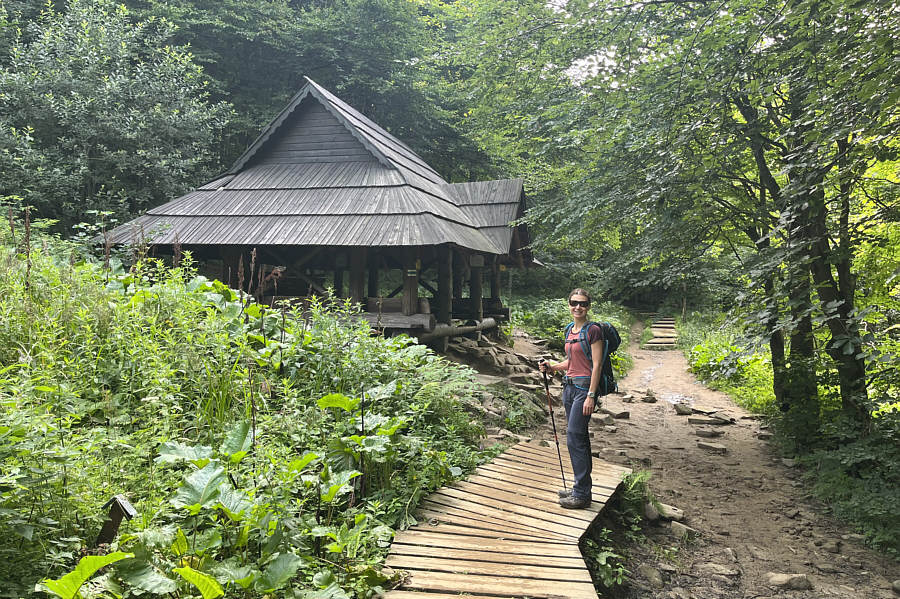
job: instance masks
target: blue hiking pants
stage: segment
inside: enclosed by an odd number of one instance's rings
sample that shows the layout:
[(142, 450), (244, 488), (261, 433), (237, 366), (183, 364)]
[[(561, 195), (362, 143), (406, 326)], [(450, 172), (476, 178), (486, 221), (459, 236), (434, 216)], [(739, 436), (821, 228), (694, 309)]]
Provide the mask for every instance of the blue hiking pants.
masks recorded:
[(581, 499), (591, 499), (592, 479), (591, 480), (592, 463), (590, 443), (588, 428), (590, 417), (583, 414), (583, 405), (587, 395), (587, 390), (581, 389), (572, 384), (566, 384), (563, 391), (563, 402), (567, 419), (567, 445), (575, 478), (572, 495)]

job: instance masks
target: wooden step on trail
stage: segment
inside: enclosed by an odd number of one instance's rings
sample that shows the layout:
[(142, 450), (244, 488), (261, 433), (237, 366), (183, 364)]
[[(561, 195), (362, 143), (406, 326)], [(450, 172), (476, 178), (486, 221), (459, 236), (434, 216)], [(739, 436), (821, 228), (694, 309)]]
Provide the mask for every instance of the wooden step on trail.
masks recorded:
[(644, 347), (648, 349), (675, 349), (677, 346), (677, 331), (675, 327), (675, 320), (671, 317), (656, 318), (651, 325), (652, 339), (645, 343)]
[[(397, 533), (385, 564), (408, 574), (400, 588), (385, 593), (386, 599), (445, 599), (463, 596), (472, 599), (554, 598), (597, 599), (597, 595), (578, 545), (580, 539), (605, 506), (630, 469), (594, 458), (592, 476), (592, 505), (582, 510), (569, 510), (559, 506), (557, 492), (561, 486), (560, 467), (555, 445), (524, 441), (512, 447), (490, 462), (479, 467), (472, 476), (438, 490), (423, 501), (416, 515), (420, 523), (410, 529)], [(571, 467), (563, 445), (563, 467), (568, 485), (574, 480)]]

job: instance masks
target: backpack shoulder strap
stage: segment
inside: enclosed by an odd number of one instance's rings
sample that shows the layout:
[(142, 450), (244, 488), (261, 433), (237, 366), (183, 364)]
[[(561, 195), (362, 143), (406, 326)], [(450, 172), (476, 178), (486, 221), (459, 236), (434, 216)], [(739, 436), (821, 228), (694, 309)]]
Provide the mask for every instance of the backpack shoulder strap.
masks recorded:
[[(598, 323), (592, 322), (588, 322), (580, 329), (579, 336), (579, 340), (583, 351), (589, 362), (592, 361), (592, 355), (588, 334), (591, 326), (599, 326)], [(601, 331), (602, 333), (602, 326)]]

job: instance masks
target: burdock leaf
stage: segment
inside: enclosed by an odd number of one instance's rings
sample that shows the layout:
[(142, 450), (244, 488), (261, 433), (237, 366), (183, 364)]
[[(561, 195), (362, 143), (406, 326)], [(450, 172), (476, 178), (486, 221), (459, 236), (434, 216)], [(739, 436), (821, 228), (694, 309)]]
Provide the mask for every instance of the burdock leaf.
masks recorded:
[(352, 470), (350, 471), (342, 471), (334, 475), (326, 484), (328, 484), (327, 490), (321, 494), (321, 501), (328, 503), (333, 501), (335, 497), (350, 490), (349, 481), (361, 475), (359, 471)]
[(288, 553), (280, 553), (265, 569), (262, 575), (256, 582), (254, 586), (256, 590), (265, 593), (270, 593), (280, 588), (294, 576), (302, 563), (302, 559), (296, 555)]
[(332, 393), (321, 398), (317, 401), (317, 405), (323, 409), (335, 407), (343, 409), (344, 411), (351, 412), (360, 404), (360, 398), (350, 398), (342, 394), (336, 393)]
[(63, 599), (75, 599), (78, 595), (79, 590), (84, 583), (103, 567), (121, 560), (134, 557), (133, 553), (116, 552), (101, 556), (87, 556), (81, 559), (75, 569), (61, 578), (55, 580), (45, 579), (41, 582), (45, 589)]
[(220, 496), (220, 486), (225, 478), (225, 469), (217, 462), (211, 462), (202, 469), (189, 474), (171, 502), (176, 507), (184, 507), (194, 514), (198, 513), (202, 508), (211, 505)]
[(214, 599), (225, 594), (218, 582), (212, 577), (204, 573), (198, 571), (188, 566), (173, 569), (174, 573), (175, 572), (194, 586), (201, 592), (203, 599)]
[(212, 448), (207, 446), (189, 446), (176, 441), (172, 441), (161, 444), (159, 454), (154, 461), (158, 463), (175, 463), (183, 460), (193, 462), (197, 467), (202, 468), (207, 465), (212, 457)]
[(244, 513), (250, 510), (254, 504), (247, 494), (240, 490), (235, 490), (228, 488), (224, 488), (221, 492), (218, 505), (232, 521), (238, 522), (244, 519)]
[(251, 430), (251, 426), (249, 421), (241, 421), (233, 428), (228, 433), (222, 445), (220, 450), (222, 454), (229, 456), (231, 463), (238, 463), (245, 456), (252, 446), (253, 442), (253, 436)]
[(185, 554), (189, 547), (188, 541), (182, 529), (178, 528), (174, 541), (171, 547), (172, 552), (179, 557)]
[(299, 472), (320, 456), (312, 452), (306, 452), (302, 457), (296, 458), (289, 463), (288, 470), (292, 472)]
[(144, 560), (130, 560), (119, 565), (116, 569), (121, 580), (130, 586), (154, 594), (166, 594), (176, 592), (176, 582), (155, 569), (152, 564)]

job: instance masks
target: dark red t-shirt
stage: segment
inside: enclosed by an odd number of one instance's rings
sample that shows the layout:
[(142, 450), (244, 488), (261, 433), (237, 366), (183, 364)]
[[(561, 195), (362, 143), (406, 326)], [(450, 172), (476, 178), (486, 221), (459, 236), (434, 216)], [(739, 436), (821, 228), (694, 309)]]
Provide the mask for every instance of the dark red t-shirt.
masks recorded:
[[(566, 374), (570, 377), (590, 377), (592, 372), (593, 364), (587, 357), (579, 341), (580, 329), (577, 331), (573, 329), (567, 337), (565, 348), (567, 357), (569, 361), (568, 368)], [(589, 327), (587, 338), (589, 345), (602, 340), (602, 330), (598, 325), (594, 324)]]

